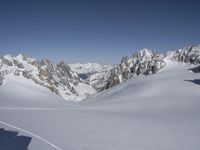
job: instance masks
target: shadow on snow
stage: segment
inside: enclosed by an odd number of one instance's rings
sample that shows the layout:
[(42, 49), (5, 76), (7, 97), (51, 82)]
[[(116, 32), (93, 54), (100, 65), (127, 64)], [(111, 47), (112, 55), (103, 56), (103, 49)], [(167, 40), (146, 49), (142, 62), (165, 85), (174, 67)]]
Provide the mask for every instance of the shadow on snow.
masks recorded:
[(197, 67), (195, 67), (188, 70), (192, 71), (194, 73), (200, 73), (200, 66), (199, 66)]
[(200, 85), (200, 79), (195, 79), (193, 80), (183, 80), (186, 81), (190, 82)]
[(19, 135), (18, 136), (18, 132), (14, 131), (9, 131), (2, 128), (0, 128), (0, 150), (28, 150), (28, 146), (30, 143), (32, 138), (30, 137)]

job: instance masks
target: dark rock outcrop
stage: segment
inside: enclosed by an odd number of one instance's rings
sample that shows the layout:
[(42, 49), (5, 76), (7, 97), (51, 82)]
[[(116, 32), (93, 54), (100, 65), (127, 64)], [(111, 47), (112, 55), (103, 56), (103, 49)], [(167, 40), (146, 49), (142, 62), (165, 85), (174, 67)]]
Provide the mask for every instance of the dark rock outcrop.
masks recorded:
[(122, 60), (120, 64), (114, 67), (115, 68), (111, 70), (111, 73), (107, 84), (105, 88), (107, 89), (112, 87), (116, 85), (133, 77), (133, 76), (137, 76), (141, 74), (146, 75), (154, 74), (156, 73), (162, 68), (166, 65), (163, 59), (164, 57), (164, 56), (151, 50), (145, 49), (142, 50), (134, 54), (132, 58), (128, 58), (127, 56), (122, 58)]
[(200, 64), (200, 45), (192, 45), (194, 46), (189, 46), (182, 49), (178, 49), (175, 54), (174, 57), (175, 60), (181, 62), (190, 63), (195, 65)]

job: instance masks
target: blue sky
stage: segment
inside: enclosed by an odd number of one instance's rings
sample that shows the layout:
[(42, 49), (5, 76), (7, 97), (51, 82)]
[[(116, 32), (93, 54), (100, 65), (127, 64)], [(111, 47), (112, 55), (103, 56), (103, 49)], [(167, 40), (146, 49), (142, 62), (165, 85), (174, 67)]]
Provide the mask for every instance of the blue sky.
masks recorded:
[(0, 0), (0, 55), (9, 54), (15, 55), (22, 52), (37, 58), (49, 58), (56, 62), (62, 59), (67, 63), (82, 62), (98, 62), (104, 64), (109, 64), (119, 63), (123, 55), (131, 55), (137, 50), (144, 48), (148, 48), (160, 51), (172, 50), (193, 44), (200, 43), (200, 2), (197, 0), (179, 0), (140, 0), (136, 1), (132, 0), (67, 0), (28, 0), (24, 1), (18, 0)]

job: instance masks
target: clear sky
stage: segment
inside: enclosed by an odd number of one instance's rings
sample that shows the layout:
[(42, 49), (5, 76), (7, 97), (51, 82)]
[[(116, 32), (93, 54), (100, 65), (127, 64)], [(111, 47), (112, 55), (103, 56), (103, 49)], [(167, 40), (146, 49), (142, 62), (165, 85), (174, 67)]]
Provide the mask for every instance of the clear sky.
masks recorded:
[(137, 50), (144, 48), (148, 48), (160, 51), (172, 50), (193, 44), (200, 44), (200, 0), (141, 0), (86, 0), (36, 0), (0, 0), (0, 55), (8, 54), (15, 55), (22, 52), (37, 58), (49, 58), (56, 62), (62, 59), (69, 63), (80, 62), (97, 62), (105, 64), (110, 63), (110, 64), (119, 63), (123, 55), (131, 55)]

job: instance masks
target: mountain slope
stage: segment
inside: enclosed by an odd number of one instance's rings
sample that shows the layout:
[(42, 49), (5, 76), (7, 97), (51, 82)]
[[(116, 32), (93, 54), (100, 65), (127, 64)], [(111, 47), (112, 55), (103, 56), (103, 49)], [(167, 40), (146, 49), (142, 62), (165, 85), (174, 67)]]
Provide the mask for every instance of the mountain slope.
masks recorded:
[(15, 57), (8, 55), (3, 56), (0, 60), (0, 85), (3, 85), (8, 75), (12, 74), (18, 77), (22, 76), (27, 79), (31, 79), (33, 81), (37, 84), (47, 88), (54, 93), (63, 97), (64, 99), (74, 101), (79, 101), (84, 99), (96, 93), (113, 87), (123, 82), (140, 75), (148, 75), (155, 74), (161, 71), (166, 67), (167, 60), (172, 60), (176, 62), (182, 62), (196, 65), (200, 64), (200, 45), (193, 45), (171, 52), (163, 53), (158, 53), (152, 50), (147, 49), (143, 49), (135, 53), (134, 53), (132, 57), (123, 57), (121, 63), (118, 65), (113, 66), (109, 65), (101, 65), (96, 63), (92, 63), (80, 64), (81, 63), (67, 65), (63, 60), (59, 64), (55, 64), (49, 60), (45, 59), (39, 61), (21, 54)]
[(7, 76), (3, 86), (0, 86), (0, 94), (1, 98), (0, 103), (1, 103), (0, 107), (14, 107), (18, 108), (23, 107), (56, 107), (56, 105), (60, 103), (59, 107), (60, 106), (62, 106), (65, 100), (61, 97), (58, 97), (58, 95), (52, 92), (45, 87), (38, 85), (40, 84), (35, 84), (35, 82), (31, 80), (28, 80), (22, 76), (16, 76), (12, 74), (7, 75)]
[(163, 53), (158, 53), (154, 51), (147, 49), (143, 49), (137, 52), (131, 57), (130, 58), (127, 56), (122, 58), (122, 60), (120, 64), (115, 66), (110, 72), (109, 77), (107, 77), (106, 82), (104, 89), (108, 89), (125, 81), (141, 74), (145, 75), (149, 75), (157, 73), (166, 66), (165, 58), (176, 61), (177, 62), (182, 62), (196, 65), (200, 64), (200, 45), (195, 44), (197, 45), (193, 45), (182, 48), (175, 51), (168, 52), (161, 54)]
[(13, 57), (9, 55), (3, 56), (0, 60), (0, 83), (3, 84), (4, 80), (6, 81), (7, 76), (11, 74), (14, 74), (13, 78), (21, 77), (21, 76), (27, 79), (31, 79), (33, 81), (37, 84), (47, 88), (53, 92), (57, 94), (62, 96), (64, 99), (69, 100), (78, 101), (83, 99), (92, 94), (96, 93), (95, 89), (93, 88), (89, 85), (81, 81), (77, 74), (71, 70), (71, 68), (66, 64), (62, 61), (60, 63), (56, 64), (46, 59), (40, 60), (42, 61), (37, 61), (36, 59), (27, 57), (27, 56), (20, 54), (19, 56)]
[[(38, 94), (33, 98), (30, 96), (23, 97), (23, 93), (15, 98), (15, 104), (9, 100), (14, 98), (9, 92), (4, 92), (0, 93), (1, 97), (0, 106), (0, 121), (27, 130), (57, 146), (62, 150), (69, 149), (76, 150), (80, 149), (87, 150), (131, 150), (135, 149), (146, 150), (157, 150), (161, 149), (168, 150), (186, 150), (190, 149), (195, 150), (199, 150), (200, 144), (200, 109), (200, 85), (198, 81), (200, 78), (200, 73), (193, 73), (190, 69), (197, 66), (172, 61), (166, 57), (166, 66), (156, 74), (145, 76), (141, 74), (114, 87), (97, 94), (84, 101), (75, 105), (59, 100), (55, 97), (46, 89), (42, 87), (45, 92), (48, 96)], [(46, 150), (56, 150), (52, 146), (34, 136), (19, 130), (20, 134), (32, 137), (32, 140), (29, 149)], [(11, 130), (16, 130), (5, 125), (0, 123), (1, 127)], [(52, 101), (47, 99), (52, 96)], [(26, 103), (33, 102), (29, 105)], [(24, 91), (24, 94), (29, 94)], [(18, 93), (16, 91), (14, 95)]]
[(164, 61), (164, 55), (162, 54), (157, 53), (151, 50), (145, 49), (144, 49), (137, 52), (130, 58), (126, 56), (127, 57), (123, 57), (121, 63), (113, 68), (111, 71), (107, 84), (105, 88), (107, 89), (112, 87), (135, 76), (137, 76), (141, 74), (148, 75), (157, 73), (158, 71), (164, 67), (166, 63)]

